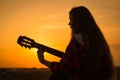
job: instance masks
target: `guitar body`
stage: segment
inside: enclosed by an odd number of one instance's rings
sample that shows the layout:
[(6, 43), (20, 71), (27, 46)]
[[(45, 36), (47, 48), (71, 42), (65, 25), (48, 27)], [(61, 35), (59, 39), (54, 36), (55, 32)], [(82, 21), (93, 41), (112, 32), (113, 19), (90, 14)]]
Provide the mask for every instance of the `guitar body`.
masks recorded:
[(53, 73), (50, 75), (48, 80), (73, 80), (73, 76), (71, 72), (70, 74), (69, 70), (67, 73), (63, 71), (60, 72), (54, 73)]

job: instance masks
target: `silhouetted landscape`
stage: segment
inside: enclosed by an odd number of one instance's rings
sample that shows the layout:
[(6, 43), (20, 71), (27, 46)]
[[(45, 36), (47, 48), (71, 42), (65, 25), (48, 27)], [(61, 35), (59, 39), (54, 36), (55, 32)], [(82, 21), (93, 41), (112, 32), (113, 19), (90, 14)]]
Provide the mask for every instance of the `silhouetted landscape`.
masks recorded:
[[(49, 69), (45, 68), (39, 68), (41, 69), (33, 68), (0, 68), (0, 80), (47, 80), (51, 72)], [(120, 67), (116, 67), (115, 69), (116, 73), (116, 80), (120, 80)]]
[(47, 80), (50, 74), (50, 70), (45, 68), (44, 70), (44, 68), (40, 69), (34, 68), (0, 68), (0, 80)]

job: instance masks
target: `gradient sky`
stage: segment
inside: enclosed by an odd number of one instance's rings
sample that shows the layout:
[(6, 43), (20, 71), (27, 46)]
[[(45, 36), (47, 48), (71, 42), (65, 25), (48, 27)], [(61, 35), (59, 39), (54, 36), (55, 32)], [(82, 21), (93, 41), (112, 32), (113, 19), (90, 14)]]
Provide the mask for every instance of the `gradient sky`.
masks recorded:
[[(69, 19), (69, 10), (73, 7), (80, 5), (86, 6), (91, 12), (93, 15), (96, 21), (103, 33), (110, 47), (113, 57), (115, 65), (120, 65), (120, 25), (120, 0), (0, 0), (0, 67), (37, 67), (39, 68), (46, 67), (40, 63), (39, 63), (36, 52), (36, 49), (31, 49), (31, 50), (23, 48), (16, 43), (17, 39), (20, 35), (25, 35), (31, 38), (35, 39), (35, 41), (40, 43), (62, 51), (64, 52), (66, 47), (69, 42), (71, 33), (68, 25)], [(54, 56), (47, 53), (45, 53), (45, 58), (50, 61), (59, 61), (60, 59)]]

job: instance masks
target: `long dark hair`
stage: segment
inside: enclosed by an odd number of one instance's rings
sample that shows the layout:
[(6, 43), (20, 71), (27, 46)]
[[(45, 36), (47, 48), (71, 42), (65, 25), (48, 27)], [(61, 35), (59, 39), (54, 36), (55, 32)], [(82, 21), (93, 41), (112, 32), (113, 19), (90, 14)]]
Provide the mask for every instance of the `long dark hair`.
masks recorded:
[(95, 71), (92, 72), (97, 75), (95, 76), (99, 78), (98, 80), (112, 80), (114, 73), (114, 69), (113, 62), (110, 50), (108, 45), (102, 33), (99, 28), (90, 12), (86, 7), (82, 6), (77, 6), (79, 7), (72, 8), (70, 12), (70, 14), (72, 18), (72, 25), (73, 29), (72, 27), (74, 33), (72, 34), (75, 34), (82, 33), (84, 41), (87, 51), (88, 54), (90, 58), (88, 59), (90, 59), (90, 63), (92, 67)]

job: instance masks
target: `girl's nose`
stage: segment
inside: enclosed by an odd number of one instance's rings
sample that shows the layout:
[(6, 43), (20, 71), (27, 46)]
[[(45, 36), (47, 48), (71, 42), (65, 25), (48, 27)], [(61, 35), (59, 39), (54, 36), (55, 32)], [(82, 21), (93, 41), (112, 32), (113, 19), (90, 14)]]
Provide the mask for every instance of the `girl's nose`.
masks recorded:
[(70, 25), (70, 22), (67, 24)]

